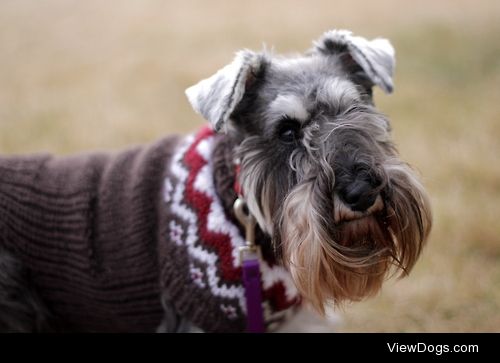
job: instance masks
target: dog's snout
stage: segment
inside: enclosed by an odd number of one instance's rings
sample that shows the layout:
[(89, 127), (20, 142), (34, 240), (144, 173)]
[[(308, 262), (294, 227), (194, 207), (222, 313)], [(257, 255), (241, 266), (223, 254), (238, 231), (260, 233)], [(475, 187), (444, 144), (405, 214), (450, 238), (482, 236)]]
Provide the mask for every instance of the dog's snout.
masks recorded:
[(370, 182), (363, 180), (357, 180), (351, 184), (340, 193), (340, 196), (346, 204), (348, 204), (351, 209), (355, 211), (365, 211), (371, 207), (374, 204), (378, 194), (375, 189)]
[(351, 174), (348, 182), (344, 183), (337, 188), (337, 192), (344, 203), (350, 207), (354, 211), (364, 212), (374, 205), (380, 191), (381, 180), (376, 176), (366, 172), (364, 169), (360, 171), (356, 171)]

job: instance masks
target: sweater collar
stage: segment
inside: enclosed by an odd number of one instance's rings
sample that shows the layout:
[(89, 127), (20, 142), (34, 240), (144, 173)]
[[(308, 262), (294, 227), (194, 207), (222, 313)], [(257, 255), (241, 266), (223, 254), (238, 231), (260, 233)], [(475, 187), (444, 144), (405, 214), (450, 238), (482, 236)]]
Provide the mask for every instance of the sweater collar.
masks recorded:
[[(171, 168), (175, 181), (168, 177), (165, 179), (164, 199), (170, 206), (171, 212), (184, 222), (185, 227), (169, 224), (170, 241), (186, 249), (190, 261), (189, 278), (193, 288), (208, 291), (212, 297), (220, 301), (219, 309), (228, 320), (234, 320), (244, 318), (247, 312), (244, 287), (242, 281), (242, 271), (239, 259), (239, 247), (244, 246), (245, 241), (238, 227), (228, 217), (216, 192), (213, 179), (213, 165), (211, 159), (215, 141), (214, 132), (208, 128), (203, 128), (195, 135), (188, 137), (187, 141), (174, 156)], [(293, 307), (298, 305), (300, 298), (289, 274), (284, 267), (277, 264), (268, 256), (260, 262), (264, 315), (268, 331), (274, 330), (280, 322), (290, 315)]]

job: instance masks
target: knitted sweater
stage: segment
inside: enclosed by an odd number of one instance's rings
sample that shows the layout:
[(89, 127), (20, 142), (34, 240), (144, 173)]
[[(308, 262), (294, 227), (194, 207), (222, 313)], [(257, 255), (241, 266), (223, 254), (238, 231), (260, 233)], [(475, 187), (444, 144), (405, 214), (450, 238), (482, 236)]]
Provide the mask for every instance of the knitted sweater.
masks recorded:
[[(221, 204), (214, 186), (211, 154), (216, 136), (207, 128), (195, 135), (182, 139), (175, 137), (166, 138), (146, 147), (134, 148), (114, 155), (91, 154), (60, 158), (44, 155), (32, 156), (0, 157), (0, 244), (20, 258), (28, 269), (34, 284), (54, 315), (77, 331), (154, 331), (160, 323), (163, 313), (159, 295), (166, 290), (178, 313), (205, 331), (244, 331), (246, 309), (237, 250), (244, 242), (240, 229), (230, 219)], [(298, 300), (297, 293), (286, 271), (270, 259), (261, 263), (265, 313), (268, 324), (281, 319)]]

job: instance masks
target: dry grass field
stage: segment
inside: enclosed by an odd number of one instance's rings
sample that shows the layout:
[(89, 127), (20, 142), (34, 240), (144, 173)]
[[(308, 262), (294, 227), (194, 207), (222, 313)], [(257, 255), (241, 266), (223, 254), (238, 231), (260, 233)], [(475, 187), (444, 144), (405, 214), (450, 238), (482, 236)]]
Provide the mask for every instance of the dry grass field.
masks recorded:
[(366, 37), (384, 36), (391, 39), (397, 51), (396, 92), (390, 96), (376, 92), (376, 103), (392, 119), (395, 137), (402, 155), (419, 170), (430, 193), (434, 212), (434, 227), (428, 246), (410, 277), (388, 283), (379, 295), (367, 301), (349, 306), (342, 312), (337, 331), (402, 332), (500, 332), (500, 2), (496, 0), (458, 1), (358, 1), (296, 0), (206, 1), (8, 0), (0, 1), (0, 153), (47, 151), (64, 154), (93, 149), (116, 149), (126, 145), (148, 142), (168, 133), (190, 131), (202, 124), (203, 120), (192, 112), (184, 96), (184, 89), (227, 63), (238, 48), (261, 49), (263, 42), (281, 52), (305, 51), (323, 31), (333, 27), (348, 28)]

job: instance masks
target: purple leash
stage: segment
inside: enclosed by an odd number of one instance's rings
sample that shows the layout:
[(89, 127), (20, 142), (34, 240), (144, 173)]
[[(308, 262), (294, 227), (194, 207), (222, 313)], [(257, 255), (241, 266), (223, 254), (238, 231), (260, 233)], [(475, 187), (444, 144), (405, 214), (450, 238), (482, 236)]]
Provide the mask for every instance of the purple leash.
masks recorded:
[(243, 281), (245, 290), (247, 309), (247, 331), (253, 333), (261, 333), (265, 332), (262, 304), (262, 298), (259, 259), (250, 259), (243, 262)]
[(246, 245), (239, 248), (240, 261), (242, 266), (243, 276), (243, 284), (245, 289), (245, 293), (247, 310), (247, 332), (254, 333), (265, 333), (265, 327), (262, 304), (261, 275), (260, 274), (260, 249), (255, 243), (255, 230), (256, 222), (254, 217), (249, 213), (245, 203), (241, 197), (236, 200), (234, 207), (234, 211), (241, 224), (245, 226), (246, 236)]

